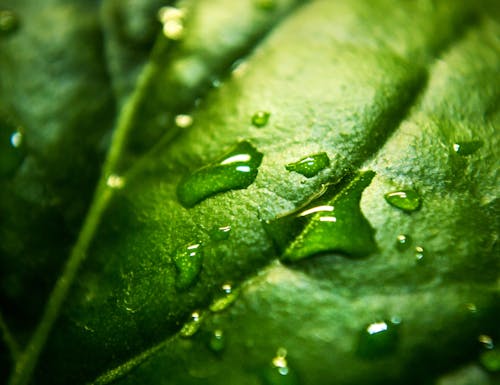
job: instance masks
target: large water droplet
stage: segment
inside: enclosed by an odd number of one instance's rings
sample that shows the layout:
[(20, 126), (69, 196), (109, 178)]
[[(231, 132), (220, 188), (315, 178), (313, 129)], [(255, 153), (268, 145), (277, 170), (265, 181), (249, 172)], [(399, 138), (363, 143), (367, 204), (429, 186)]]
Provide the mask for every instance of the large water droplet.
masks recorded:
[(362, 257), (374, 252), (377, 248), (374, 238), (374, 231), (362, 213), (359, 206), (362, 193), (370, 183), (375, 174), (372, 170), (359, 174), (339, 191), (339, 186), (332, 186), (319, 198), (302, 208), (268, 223), (266, 229), (279, 248), (284, 250), (283, 259), (290, 260), (297, 260), (314, 255), (327, 252), (338, 252), (354, 257)]
[(163, 33), (166, 38), (173, 40), (177, 40), (181, 39), (184, 33), (184, 19), (186, 14), (185, 10), (174, 7), (169, 6), (161, 7), (158, 13), (158, 18), (163, 25)]
[(330, 165), (330, 160), (328, 156), (325, 152), (316, 154), (305, 157), (294, 163), (287, 164), (285, 167), (288, 171), (293, 171), (299, 173), (308, 178), (315, 176), (322, 170)]
[(231, 284), (227, 283), (221, 286), (221, 295), (213, 301), (209, 308), (213, 312), (220, 312), (225, 310), (231, 305), (232, 305), (239, 295), (239, 290), (232, 288)]
[(420, 196), (413, 190), (410, 189), (406, 190), (401, 190), (387, 193), (384, 197), (389, 204), (393, 206), (406, 212), (411, 212), (415, 211), (419, 209), (421, 205), (421, 201)]
[(253, 114), (251, 121), (253, 125), (260, 128), (265, 126), (268, 122), (270, 117), (270, 112), (264, 111), (258, 111)]
[(25, 142), (23, 133), (20, 129), (15, 127), (11, 121), (0, 116), (0, 177), (5, 177), (10, 176), (15, 172), (22, 162), (25, 156)]
[(228, 226), (224, 226), (216, 227), (210, 230), (209, 234), (212, 240), (216, 241), (220, 241), (229, 239), (231, 228), (231, 226), (227, 225)]
[(13, 11), (4, 9), (5, 10), (0, 10), (0, 35), (4, 34), (5, 35), (15, 31), (18, 28), (19, 24), (19, 20), (17, 16)]
[(399, 327), (400, 319), (398, 318), (397, 320), (393, 319), (390, 321), (380, 321), (372, 323), (366, 326), (361, 333), (358, 346), (357, 353), (360, 357), (370, 359), (376, 359), (392, 353), (397, 349), (399, 340)]
[(197, 333), (200, 328), (203, 317), (199, 311), (195, 311), (190, 315), (190, 320), (186, 323), (184, 325), (181, 329), (179, 333), (180, 336), (184, 338), (188, 338), (192, 336)]
[(182, 180), (179, 184), (177, 190), (177, 195), (179, 200), (182, 205), (188, 208), (192, 207), (203, 200), (218, 193), (236, 189), (242, 189), (248, 187), (255, 179), (262, 160), (263, 154), (257, 151), (255, 147), (248, 142), (244, 141), (239, 143), (236, 147), (212, 164), (198, 170)]
[(217, 329), (210, 333), (210, 336), (208, 341), (208, 345), (211, 350), (216, 353), (220, 353), (221, 352), (225, 349), (226, 339), (224, 332), (220, 329)]
[(465, 156), (471, 155), (477, 151), (477, 150), (483, 146), (483, 141), (477, 140), (473, 141), (463, 142), (458, 142), (453, 144), (453, 148), (454, 152), (458, 154), (458, 155)]
[(399, 234), (396, 238), (396, 248), (400, 251), (404, 251), (408, 249), (410, 247), (411, 243), (411, 237), (408, 235), (403, 234)]
[(263, 381), (265, 385), (298, 385), (299, 381), (297, 376), (295, 372), (290, 368), (287, 358), (287, 350), (284, 348), (279, 348), (275, 356), (271, 361), (271, 365), (264, 371), (263, 376)]
[(182, 247), (177, 250), (173, 258), (177, 271), (177, 276), (176, 285), (178, 289), (183, 290), (191, 286), (200, 273), (202, 265), (202, 250), (201, 243), (194, 243), (183, 247)]

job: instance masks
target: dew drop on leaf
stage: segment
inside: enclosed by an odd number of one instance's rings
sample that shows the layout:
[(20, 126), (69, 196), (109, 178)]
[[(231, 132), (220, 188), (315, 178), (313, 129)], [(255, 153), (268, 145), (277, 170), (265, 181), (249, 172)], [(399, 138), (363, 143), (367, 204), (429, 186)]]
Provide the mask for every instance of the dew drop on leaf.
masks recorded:
[(166, 38), (173, 40), (177, 40), (181, 39), (184, 33), (184, 26), (185, 10), (174, 7), (169, 6), (161, 7), (158, 13), (158, 18), (163, 25), (163, 33)]
[(359, 174), (339, 191), (337, 186), (331, 186), (321, 197), (302, 208), (268, 223), (266, 229), (279, 248), (284, 249), (283, 260), (298, 260), (315, 255), (328, 252), (337, 252), (353, 257), (364, 257), (378, 249), (374, 239), (374, 230), (362, 213), (360, 207), (360, 202), (363, 191), (370, 183), (375, 174), (372, 170)]
[(215, 241), (220, 241), (229, 239), (231, 230), (231, 226), (227, 225), (228, 226), (224, 226), (216, 227), (212, 228), (209, 233), (211, 239)]
[(236, 189), (243, 189), (248, 187), (255, 179), (258, 173), (258, 169), (261, 163), (263, 155), (253, 145), (246, 141), (242, 141), (234, 148), (229, 152), (213, 163), (194, 172), (182, 180), (179, 184), (177, 190), (177, 196), (180, 202), (184, 207), (188, 208), (192, 207), (203, 200), (218, 193)]
[(2, 9), (4, 10), (0, 10), (0, 35), (6, 35), (17, 30), (17, 29), (19, 25), (19, 20), (17, 15), (12, 10)]
[(186, 128), (190, 127), (193, 123), (193, 119), (191, 115), (184, 114), (180, 114), (175, 117), (175, 125), (181, 128)]
[(290, 367), (287, 358), (287, 350), (283, 348), (279, 348), (274, 358), (272, 359), (270, 364), (263, 373), (262, 379), (265, 385), (299, 385), (299, 380), (297, 375)]
[(495, 346), (493, 340), (491, 336), (485, 334), (481, 334), (480, 336), (479, 334), (478, 340), (485, 349), (489, 349), (490, 350), (494, 348)]
[(396, 241), (395, 245), (398, 251), (404, 251), (406, 250), (410, 247), (411, 243), (411, 237), (408, 235), (404, 234), (400, 234), (396, 237)]
[(225, 349), (226, 339), (224, 332), (220, 329), (213, 330), (210, 334), (208, 341), (208, 347), (215, 353), (219, 353), (223, 351)]
[(419, 209), (421, 205), (421, 199), (419, 195), (413, 190), (401, 190), (387, 193), (384, 197), (387, 202), (391, 205), (406, 212), (411, 212), (415, 211)]
[(459, 155), (464, 156), (466, 156), (474, 154), (477, 150), (483, 146), (483, 141), (477, 140), (473, 141), (461, 142), (458, 142), (453, 144), (453, 151)]
[(270, 117), (270, 112), (264, 111), (258, 111), (253, 114), (251, 121), (252, 125), (253, 125), (260, 128), (265, 126), (268, 122)]
[(296, 162), (288, 164), (284, 167), (289, 171), (296, 172), (308, 178), (315, 176), (322, 170), (330, 165), (330, 160), (328, 156), (324, 151), (320, 153), (311, 155), (303, 158)]
[(123, 188), (125, 184), (125, 180), (124, 178), (120, 176), (115, 174), (111, 174), (107, 179), (106, 182), (107, 186), (114, 189), (119, 189)]
[(239, 295), (239, 290), (232, 289), (234, 288), (228, 283), (222, 285), (221, 289), (221, 293), (212, 303), (209, 308), (213, 312), (221, 312), (227, 309), (231, 305), (232, 305)]
[(399, 340), (399, 331), (400, 319), (392, 317), (391, 321), (378, 321), (370, 324), (363, 328), (359, 340), (357, 351), (358, 356), (365, 359), (376, 359), (385, 356), (394, 352), (397, 348)]
[(203, 254), (202, 253), (202, 247), (201, 243), (193, 243), (179, 248), (178, 248), (173, 258), (177, 271), (176, 285), (178, 289), (185, 290), (193, 284), (201, 271)]
[(186, 323), (184, 325), (181, 329), (179, 333), (180, 336), (184, 338), (188, 338), (192, 336), (197, 333), (200, 328), (203, 318), (200, 312), (199, 311), (195, 311), (190, 315), (190, 320)]
[(25, 156), (25, 144), (24, 135), (20, 129), (15, 127), (9, 120), (5, 119), (4, 121), (0, 115), (0, 177), (5, 177), (10, 176), (15, 172), (22, 162)]
[(424, 248), (421, 246), (416, 246), (415, 249), (415, 258), (417, 263), (422, 263), (424, 260), (425, 255)]

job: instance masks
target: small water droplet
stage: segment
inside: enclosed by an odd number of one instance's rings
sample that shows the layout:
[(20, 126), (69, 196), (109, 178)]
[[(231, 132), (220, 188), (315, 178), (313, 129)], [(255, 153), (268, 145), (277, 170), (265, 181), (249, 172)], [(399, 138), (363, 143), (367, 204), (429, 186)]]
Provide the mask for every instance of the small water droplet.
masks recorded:
[(488, 336), (490, 335), (485, 335), (483, 334), (478, 337), (478, 340), (482, 345), (485, 349), (489, 349), (490, 350), (494, 348), (495, 346), (492, 337)]
[(213, 351), (213, 352), (218, 353), (222, 352), (225, 348), (226, 340), (224, 332), (220, 329), (215, 329), (210, 335), (210, 337), (208, 343), (209, 348)]
[(286, 170), (295, 172), (299, 173), (308, 178), (315, 176), (321, 171), (330, 165), (330, 160), (328, 156), (324, 151), (320, 153), (316, 154), (305, 157), (294, 163), (290, 163), (285, 166)]
[(231, 305), (235, 302), (239, 295), (239, 290), (234, 290), (230, 284), (226, 283), (226, 284), (222, 285), (221, 290), (222, 295), (214, 300), (210, 306), (210, 311), (215, 312), (221, 312), (227, 309)]
[(158, 12), (158, 18), (163, 25), (163, 33), (166, 38), (173, 40), (177, 40), (181, 39), (184, 33), (184, 19), (186, 14), (185, 10), (174, 7), (166, 6), (161, 8)]
[(500, 372), (500, 349), (496, 348), (492, 349), (482, 353), (480, 356), (479, 360), (483, 367), (488, 371), (492, 373), (495, 373)]
[(273, 239), (278, 247), (284, 250), (281, 258), (293, 261), (319, 254), (329, 252), (337, 252), (353, 257), (364, 257), (378, 249), (374, 237), (374, 230), (362, 213), (360, 207), (360, 202), (363, 191), (370, 183), (376, 173), (368, 171), (358, 175), (341, 189), (337, 186), (330, 186), (321, 196), (305, 206), (273, 221), (266, 223), (265, 229)]
[(453, 149), (455, 153), (462, 156), (466, 156), (474, 154), (474, 153), (484, 145), (483, 141), (479, 140), (473, 140), (475, 141), (458, 142), (453, 144)]
[(253, 114), (251, 121), (252, 125), (253, 125), (260, 128), (265, 126), (268, 122), (271, 114), (267, 111), (258, 111)]
[(0, 116), (0, 177), (4, 177), (11, 176), (17, 169), (25, 158), (26, 151), (24, 141), (24, 135), (20, 128), (16, 128), (8, 118), (4, 120), (2, 116)]
[(299, 381), (297, 376), (295, 372), (291, 370), (287, 358), (288, 353), (286, 349), (281, 346), (277, 351), (276, 355), (271, 361), (271, 365), (264, 371), (263, 376), (263, 380), (265, 385), (298, 385)]
[(202, 256), (203, 258), (201, 243), (193, 243), (186, 246), (180, 247), (176, 252), (173, 258), (177, 271), (177, 276), (176, 285), (179, 290), (184, 290), (191, 286), (200, 273), (202, 265)]
[(421, 205), (421, 200), (419, 195), (413, 190), (407, 189), (409, 190), (401, 190), (387, 193), (384, 197), (387, 202), (391, 205), (406, 212), (411, 212), (415, 211), (419, 209)]
[(231, 226), (227, 225), (229, 226), (214, 227), (209, 233), (210, 236), (212, 240), (216, 241), (220, 241), (229, 239), (231, 228)]
[(181, 329), (179, 333), (180, 336), (184, 338), (188, 338), (192, 336), (197, 333), (200, 328), (203, 318), (200, 312), (198, 311), (194, 311), (191, 315), (190, 319)]
[(391, 321), (380, 321), (372, 323), (366, 326), (361, 333), (358, 346), (357, 353), (360, 357), (368, 359), (376, 359), (385, 356), (394, 352), (397, 348), (399, 340), (399, 326), (401, 322), (398, 316), (398, 324)]
[(236, 147), (213, 163), (196, 171), (182, 180), (179, 184), (177, 190), (177, 195), (180, 202), (184, 207), (189, 208), (193, 206), (207, 198), (219, 193), (231, 190), (247, 188), (255, 179), (262, 160), (263, 154), (257, 151), (255, 147), (248, 142), (244, 141), (239, 143)]
[(423, 247), (419, 246), (416, 246), (415, 249), (415, 258), (418, 263), (419, 263), (423, 262), (425, 255), (425, 253)]
[(478, 310), (476, 304), (472, 303), (466, 303), (465, 306), (468, 312), (474, 314), (476, 314)]
[(5, 35), (15, 31), (18, 28), (19, 24), (19, 20), (17, 16), (13, 11), (4, 9), (5, 10), (0, 10), (0, 34), (5, 34)]
[(410, 247), (411, 243), (411, 237), (407, 235), (403, 234), (399, 234), (396, 238), (396, 248), (400, 251), (404, 251), (408, 249)]
[(192, 116), (185, 114), (180, 114), (175, 117), (175, 125), (181, 128), (186, 128), (190, 127), (193, 123), (193, 119)]
[(125, 180), (124, 178), (120, 176), (115, 174), (111, 174), (107, 179), (106, 183), (108, 187), (115, 189), (119, 189), (123, 188), (125, 184)]

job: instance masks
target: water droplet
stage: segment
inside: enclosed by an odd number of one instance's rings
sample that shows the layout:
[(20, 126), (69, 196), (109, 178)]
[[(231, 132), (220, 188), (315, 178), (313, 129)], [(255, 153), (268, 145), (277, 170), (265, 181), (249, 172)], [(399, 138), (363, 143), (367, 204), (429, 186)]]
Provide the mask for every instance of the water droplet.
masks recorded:
[(18, 28), (19, 24), (19, 20), (17, 16), (13, 11), (4, 9), (5, 10), (0, 10), (0, 34), (8, 34), (15, 31)]
[(177, 40), (181, 39), (184, 33), (184, 19), (186, 14), (185, 10), (174, 7), (166, 6), (161, 8), (158, 12), (158, 18), (163, 25), (163, 33), (166, 38), (173, 40)]
[(216, 241), (220, 241), (229, 239), (231, 228), (231, 226), (227, 225), (229, 226), (214, 227), (209, 233), (210, 236), (212, 240)]
[(239, 295), (239, 290), (234, 290), (230, 284), (227, 283), (221, 286), (221, 294), (223, 295), (215, 299), (210, 306), (210, 310), (213, 312), (221, 312), (227, 309), (231, 305), (235, 302)]
[(480, 356), (479, 360), (483, 367), (490, 372), (495, 373), (500, 372), (500, 349), (496, 348), (492, 349), (482, 353)]
[(476, 304), (472, 303), (466, 303), (465, 306), (468, 312), (472, 314), (476, 314), (478, 311)]
[(181, 329), (179, 333), (181, 337), (186, 338), (188, 338), (192, 336), (197, 333), (200, 328), (203, 318), (200, 312), (198, 311), (194, 311), (191, 315), (190, 320), (186, 323), (184, 325)]
[(266, 229), (279, 248), (283, 250), (283, 259), (290, 260), (297, 260), (322, 253), (329, 252), (338, 252), (354, 257), (362, 257), (370, 254), (377, 249), (374, 237), (374, 231), (362, 213), (359, 205), (363, 191), (370, 183), (376, 173), (368, 171), (359, 174), (339, 191), (339, 186), (330, 186), (324, 194), (304, 207), (268, 223)]
[(276, 355), (271, 361), (271, 365), (264, 371), (263, 376), (263, 381), (265, 385), (298, 385), (299, 381), (297, 376), (294, 371), (292, 371), (289, 365), (287, 358), (288, 353), (286, 349), (281, 347), (277, 351)]
[(270, 117), (270, 112), (264, 111), (258, 111), (253, 114), (251, 121), (252, 125), (253, 125), (260, 128), (265, 126), (268, 122)]
[(274, 9), (276, 5), (276, 1), (274, 0), (254, 0), (254, 3), (257, 8), (264, 10), (270, 10)]
[(178, 127), (182, 128), (186, 128), (190, 127), (193, 123), (193, 119), (190, 115), (184, 114), (180, 114), (175, 117), (175, 123)]
[(177, 190), (177, 195), (180, 202), (184, 207), (188, 208), (192, 207), (203, 200), (216, 194), (230, 190), (247, 188), (255, 179), (262, 160), (263, 154), (257, 151), (255, 147), (248, 142), (242, 141), (237, 146), (214, 163), (200, 169), (183, 179), (179, 184)]
[(176, 285), (178, 289), (183, 290), (191, 286), (200, 273), (202, 265), (202, 250), (201, 243), (194, 243), (183, 247), (182, 247), (177, 250), (173, 258), (177, 271), (177, 278)]
[(123, 188), (125, 184), (125, 180), (124, 178), (120, 176), (115, 174), (111, 174), (107, 179), (106, 183), (108, 187), (115, 189), (119, 189)]
[(482, 344), (483, 347), (490, 350), (494, 348), (495, 347), (494, 344), (492, 337), (488, 336), (490, 335), (485, 335), (483, 334), (478, 337), (478, 341)]
[(360, 357), (370, 359), (376, 359), (385, 356), (394, 352), (397, 348), (399, 340), (399, 326), (401, 321), (398, 317), (398, 324), (391, 321), (380, 321), (369, 324), (363, 330), (360, 337), (357, 352)]
[(221, 329), (215, 329), (210, 335), (210, 337), (208, 341), (208, 345), (211, 350), (216, 353), (220, 353), (221, 352), (225, 349), (226, 339), (224, 333)]
[(483, 146), (483, 141), (477, 140), (473, 141), (461, 142), (458, 142), (453, 144), (453, 149), (455, 153), (462, 156), (466, 156), (474, 154), (477, 150)]
[(421, 200), (419, 195), (413, 190), (400, 190), (385, 194), (385, 198), (388, 203), (393, 206), (406, 212), (411, 212), (415, 211), (419, 209), (421, 205)]
[(20, 129), (15, 127), (9, 119), (4, 120), (2, 116), (0, 116), (0, 177), (5, 177), (10, 176), (15, 172), (22, 162), (25, 156), (25, 152), (24, 135)]
[(423, 262), (425, 255), (423, 247), (419, 246), (416, 246), (415, 249), (415, 258), (418, 263)]
[(400, 251), (404, 251), (408, 249), (410, 247), (411, 243), (411, 237), (408, 235), (403, 234), (399, 234), (396, 238), (396, 248)]
[(293, 171), (299, 173), (308, 178), (315, 176), (322, 170), (330, 165), (330, 160), (328, 156), (325, 152), (316, 154), (305, 157), (294, 163), (287, 164), (285, 167), (288, 171)]

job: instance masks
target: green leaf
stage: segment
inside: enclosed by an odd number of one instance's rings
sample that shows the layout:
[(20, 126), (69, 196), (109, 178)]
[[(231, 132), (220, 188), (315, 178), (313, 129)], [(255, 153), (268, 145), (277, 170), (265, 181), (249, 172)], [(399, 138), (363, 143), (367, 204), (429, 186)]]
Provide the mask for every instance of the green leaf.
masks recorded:
[[(115, 26), (107, 25), (107, 55), (120, 111), (115, 132), (93, 201), (76, 242), (29, 344), (19, 357), (9, 384), (213, 384), (424, 384), (479, 357), (481, 336), (499, 338), (498, 165), (499, 80), (500, 27), (494, 6), (452, 1), (410, 1), (395, 7), (393, 1), (311, 1), (295, 8), (295, 2), (218, 2), (189, 2), (183, 39), (173, 42), (160, 35), (152, 45), (152, 54), (146, 63), (143, 50), (129, 69), (124, 63), (130, 48), (116, 41)], [(320, 228), (321, 215), (273, 228), (284, 216), (322, 201), (341, 219)], [(329, 159), (314, 176), (288, 171), (285, 165), (322, 153)], [(418, 210), (398, 210), (383, 197), (393, 191), (411, 191), (418, 195)], [(186, 60), (201, 63), (201, 76), (177, 71)], [(253, 168), (251, 178), (234, 183), (233, 166)], [(102, 10), (104, 23), (114, 22), (106, 12), (124, 11), (115, 2)], [(190, 113), (192, 124), (174, 126), (176, 115)], [(230, 74), (230, 64), (252, 48), (252, 53)], [(265, 124), (253, 124), (255, 113), (268, 113)], [(223, 79), (221, 86), (206, 89), (213, 75)], [(396, 247), (404, 233), (409, 247)], [(249, 151), (229, 152), (239, 143)], [(158, 124), (158, 116), (168, 116), (166, 124)]]

